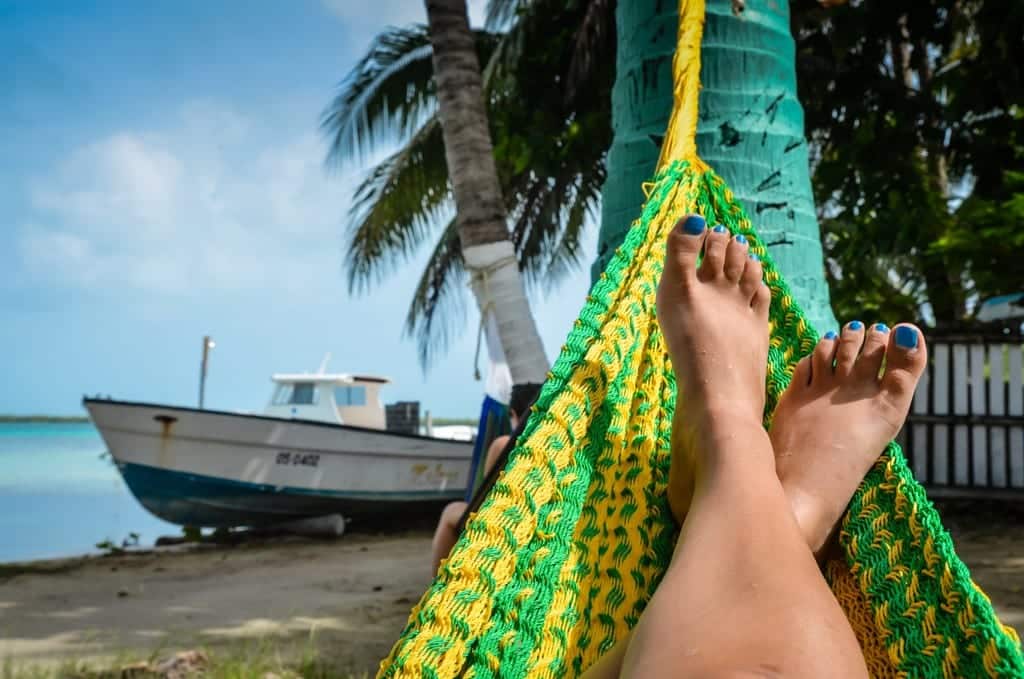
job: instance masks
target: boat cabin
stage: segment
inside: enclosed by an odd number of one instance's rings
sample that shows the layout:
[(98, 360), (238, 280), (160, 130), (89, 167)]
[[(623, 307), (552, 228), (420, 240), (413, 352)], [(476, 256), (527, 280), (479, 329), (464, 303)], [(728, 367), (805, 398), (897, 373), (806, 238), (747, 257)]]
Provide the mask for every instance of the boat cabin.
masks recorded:
[(276, 374), (271, 377), (275, 385), (271, 401), (265, 410), (265, 414), (276, 417), (320, 421), (381, 430), (386, 429), (385, 410), (379, 396), (380, 388), (391, 381), (387, 378), (362, 375), (320, 374)]

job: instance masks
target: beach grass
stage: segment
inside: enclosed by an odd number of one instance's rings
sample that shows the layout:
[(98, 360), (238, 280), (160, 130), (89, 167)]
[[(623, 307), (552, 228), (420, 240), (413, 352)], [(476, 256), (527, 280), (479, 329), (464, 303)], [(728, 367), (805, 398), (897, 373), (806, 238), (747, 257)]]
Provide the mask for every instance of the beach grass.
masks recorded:
[(167, 661), (184, 654), (164, 654), (156, 652), (147, 658), (126, 654), (101, 663), (69, 660), (57, 666), (19, 665), (7, 659), (0, 667), (0, 679), (139, 679), (159, 679), (169, 676), (190, 676), (212, 679), (367, 679), (372, 675), (366, 671), (356, 671), (343, 663), (322, 658), (311, 644), (298, 656), (282, 656), (272, 642), (264, 641), (248, 647), (216, 650), (203, 649), (186, 653), (198, 654), (203, 660), (195, 663), (180, 665), (174, 668), (177, 673), (168, 675)]

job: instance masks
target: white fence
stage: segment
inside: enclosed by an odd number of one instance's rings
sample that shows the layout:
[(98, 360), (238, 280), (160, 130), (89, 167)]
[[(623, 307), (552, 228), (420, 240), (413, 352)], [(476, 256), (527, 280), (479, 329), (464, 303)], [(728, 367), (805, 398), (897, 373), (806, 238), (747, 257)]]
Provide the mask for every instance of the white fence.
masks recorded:
[(973, 335), (937, 335), (929, 338), (930, 365), (918, 388), (907, 423), (900, 435), (911, 469), (932, 495), (1012, 495), (1024, 498), (1024, 337), (993, 334)]

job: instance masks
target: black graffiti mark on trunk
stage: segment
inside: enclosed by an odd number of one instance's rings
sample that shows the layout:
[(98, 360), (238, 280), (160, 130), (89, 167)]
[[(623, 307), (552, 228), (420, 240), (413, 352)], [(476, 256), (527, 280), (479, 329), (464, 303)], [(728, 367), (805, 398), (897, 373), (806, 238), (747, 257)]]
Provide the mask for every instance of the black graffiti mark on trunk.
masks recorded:
[(779, 186), (781, 183), (781, 170), (776, 170), (766, 177), (758, 186), (756, 190), (758, 191), (762, 191)]
[(729, 121), (722, 123), (719, 127), (719, 141), (722, 146), (732, 147), (738, 145), (741, 139), (741, 134)]
[(785, 92), (783, 91), (778, 94), (768, 105), (764, 111), (769, 114), (769, 122), (774, 122), (774, 121), (779, 109), (779, 105), (785, 96)]
[(755, 213), (760, 214), (768, 210), (776, 209), (780, 210), (784, 208), (789, 204), (786, 200), (781, 202), (758, 202), (755, 207)]

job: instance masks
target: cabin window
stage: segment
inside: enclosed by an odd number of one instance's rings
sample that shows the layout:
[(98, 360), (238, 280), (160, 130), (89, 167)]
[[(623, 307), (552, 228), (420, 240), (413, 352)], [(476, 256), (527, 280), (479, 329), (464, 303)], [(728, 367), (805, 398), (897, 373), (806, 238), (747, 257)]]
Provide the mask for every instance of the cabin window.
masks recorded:
[(295, 405), (312, 405), (316, 403), (314, 383), (296, 383), (290, 400), (290, 404)]
[(288, 404), (292, 394), (292, 385), (288, 384), (280, 384), (276, 389), (274, 394), (273, 403), (275, 405), (286, 405)]
[(338, 407), (361, 406), (366, 406), (366, 387), (362, 386), (335, 387), (335, 399)]
[(317, 403), (317, 397), (314, 383), (301, 383), (281, 385), (276, 392), (274, 399), (274, 405), (313, 405)]

